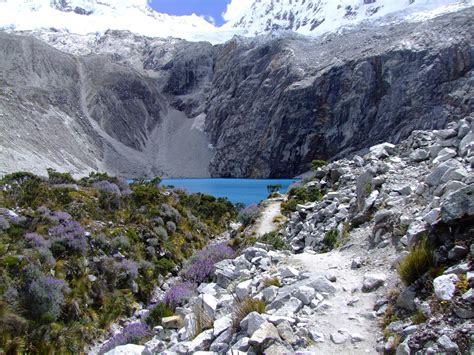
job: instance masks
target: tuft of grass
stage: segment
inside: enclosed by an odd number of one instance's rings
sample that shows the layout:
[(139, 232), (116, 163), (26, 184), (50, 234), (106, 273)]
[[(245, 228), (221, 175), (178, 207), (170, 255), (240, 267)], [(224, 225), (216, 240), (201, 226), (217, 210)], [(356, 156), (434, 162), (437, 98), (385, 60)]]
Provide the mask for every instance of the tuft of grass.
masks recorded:
[(283, 222), (284, 218), (285, 218), (284, 216), (280, 214), (281, 215), (276, 215), (273, 219), (273, 223), (279, 223)]
[(313, 160), (311, 163), (311, 168), (314, 172), (315, 171), (322, 167), (327, 165), (328, 163), (327, 161), (323, 160)]
[(423, 313), (419, 310), (417, 310), (410, 318), (414, 324), (420, 324), (424, 323), (427, 319)]
[(463, 274), (459, 276), (459, 280), (460, 279), (456, 284), (456, 290), (458, 290), (461, 295), (465, 293), (469, 288), (469, 283), (467, 278), (465, 274)]
[(235, 301), (233, 315), (233, 325), (236, 329), (240, 326), (240, 322), (249, 314), (253, 312), (256, 312), (260, 314), (264, 313), (266, 309), (266, 303), (262, 300), (255, 299), (247, 297), (242, 300), (236, 299)]
[(338, 241), (339, 233), (337, 229), (333, 229), (329, 231), (328, 231), (322, 241), (324, 251), (329, 251), (333, 249), (336, 245)]
[(277, 287), (281, 287), (281, 282), (279, 278), (278, 277), (274, 277), (272, 278), (267, 278), (263, 280), (263, 283), (265, 287), (275, 286)]
[(278, 250), (282, 250), (287, 249), (287, 245), (285, 239), (279, 234), (275, 231), (267, 233), (266, 233), (259, 238), (259, 241), (265, 244), (271, 245), (274, 249)]
[(435, 263), (433, 250), (431, 248), (426, 237), (425, 237), (412, 247), (409, 254), (400, 262), (397, 268), (397, 271), (405, 285), (409, 286), (431, 269), (433, 268)]
[(393, 306), (389, 304), (385, 312), (380, 319), (380, 326), (383, 328), (387, 327), (389, 324), (398, 320), (398, 318), (397, 314), (396, 314)]
[(194, 307), (193, 308), (193, 312), (195, 316), (195, 321), (192, 338), (193, 339), (203, 332), (204, 331), (213, 328), (213, 319), (208, 314), (204, 312), (204, 310), (202, 306), (196, 306)]

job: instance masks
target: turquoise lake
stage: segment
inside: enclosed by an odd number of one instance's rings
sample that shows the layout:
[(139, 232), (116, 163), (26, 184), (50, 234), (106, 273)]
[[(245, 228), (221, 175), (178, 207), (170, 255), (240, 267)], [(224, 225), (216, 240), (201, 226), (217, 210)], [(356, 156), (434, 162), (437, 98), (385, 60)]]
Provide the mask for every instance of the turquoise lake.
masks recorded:
[(285, 193), (290, 185), (299, 179), (163, 179), (161, 185), (171, 185), (180, 188), (184, 188), (190, 193), (202, 193), (211, 195), (217, 197), (227, 197), (233, 203), (242, 203), (246, 205), (257, 203), (267, 198), (268, 195), (267, 186), (279, 184), (282, 185), (280, 192)]

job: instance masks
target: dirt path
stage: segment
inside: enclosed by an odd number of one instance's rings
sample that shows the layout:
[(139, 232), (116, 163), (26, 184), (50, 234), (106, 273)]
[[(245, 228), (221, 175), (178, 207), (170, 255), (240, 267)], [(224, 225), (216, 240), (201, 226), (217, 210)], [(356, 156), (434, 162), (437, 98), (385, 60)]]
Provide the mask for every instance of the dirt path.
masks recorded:
[(275, 217), (281, 215), (281, 204), (283, 200), (281, 197), (277, 199), (270, 199), (265, 201), (261, 215), (256, 223), (256, 227), (255, 231), (258, 238), (259, 237), (267, 233), (277, 230), (280, 225), (274, 222)]
[[(373, 314), (373, 310), (377, 297), (377, 292), (365, 293), (361, 291), (364, 274), (368, 272), (373, 273), (378, 273), (382, 270), (387, 271), (386, 265), (387, 261), (384, 254), (390, 254), (391, 250), (386, 249), (367, 252), (366, 239), (370, 230), (358, 229), (351, 237), (351, 246), (346, 249), (333, 251), (323, 254), (313, 254), (305, 253), (290, 256), (288, 262), (308, 273), (311, 279), (321, 276), (335, 276), (336, 280), (333, 284), (337, 290), (333, 296), (328, 296), (326, 301), (330, 304), (327, 309), (318, 311), (311, 317), (315, 319), (320, 332), (324, 335), (324, 342), (316, 343), (306, 350), (319, 354), (376, 354), (377, 337), (381, 334), (377, 322)], [(351, 264), (354, 259), (361, 256), (365, 259), (366, 265), (358, 269), (351, 269)]]

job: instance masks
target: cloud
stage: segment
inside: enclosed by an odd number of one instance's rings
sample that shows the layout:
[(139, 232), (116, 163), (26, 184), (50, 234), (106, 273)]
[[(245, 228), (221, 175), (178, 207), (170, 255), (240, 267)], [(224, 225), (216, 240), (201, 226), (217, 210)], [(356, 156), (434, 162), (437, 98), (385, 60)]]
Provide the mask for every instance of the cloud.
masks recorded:
[(235, 20), (239, 20), (242, 16), (251, 6), (254, 1), (252, 0), (231, 0), (229, 4), (227, 6), (226, 12), (223, 13), (222, 16), (226, 22), (235, 21)]
[(200, 17), (202, 18), (208, 22), (215, 26), (216, 24), (215, 18), (213, 16), (209, 15), (201, 15)]

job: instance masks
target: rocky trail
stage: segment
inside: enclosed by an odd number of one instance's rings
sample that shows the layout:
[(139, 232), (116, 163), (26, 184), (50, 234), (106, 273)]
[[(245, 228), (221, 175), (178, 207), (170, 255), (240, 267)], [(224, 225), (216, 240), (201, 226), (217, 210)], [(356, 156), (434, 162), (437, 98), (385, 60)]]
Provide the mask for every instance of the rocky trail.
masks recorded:
[(367, 250), (366, 241), (370, 232), (367, 228), (361, 228), (351, 233), (351, 244), (349, 248), (318, 254), (307, 252), (290, 256), (288, 261), (290, 265), (300, 269), (311, 280), (317, 280), (323, 278), (330, 279), (334, 288), (324, 295), (328, 298), (321, 306), (317, 316), (318, 321), (317, 329), (321, 334), (321, 340), (308, 348), (310, 352), (325, 354), (367, 354), (376, 353), (377, 337), (380, 333), (375, 314), (373, 310), (378, 296), (371, 292), (362, 292), (361, 287), (364, 283), (364, 275), (380, 272), (376, 262), (378, 255), (375, 259), (373, 264), (366, 259), (367, 266), (358, 267), (357, 257), (365, 254), (364, 249)]
[(257, 221), (255, 230), (257, 237), (259, 237), (267, 233), (274, 231), (278, 229), (278, 223), (275, 222), (275, 217), (281, 216), (281, 204), (283, 200), (282, 198), (277, 198), (273, 199), (266, 200), (263, 204), (263, 208), (260, 216)]

